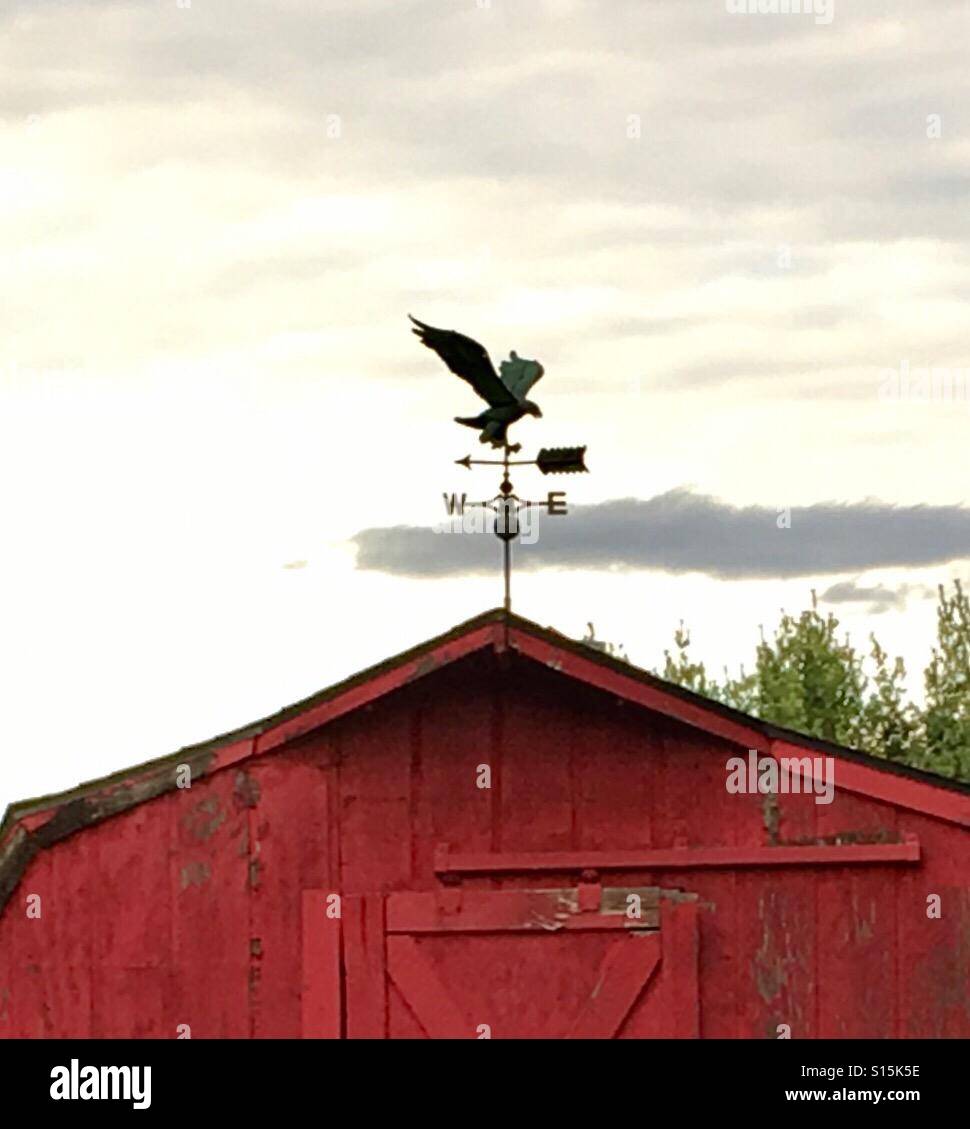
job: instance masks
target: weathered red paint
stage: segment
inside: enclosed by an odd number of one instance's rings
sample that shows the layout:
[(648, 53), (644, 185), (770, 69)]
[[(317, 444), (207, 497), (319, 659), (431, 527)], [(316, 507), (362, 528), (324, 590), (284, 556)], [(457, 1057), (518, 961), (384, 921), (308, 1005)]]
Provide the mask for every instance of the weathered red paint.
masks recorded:
[[(444, 636), (244, 730), (66, 794), (13, 807), (0, 832), (0, 1036), (129, 1036), (192, 1037), (518, 1037), (777, 1037), (782, 1024), (795, 1036), (970, 1036), (970, 789), (801, 737), (711, 703), (518, 618), (490, 612)], [(726, 761), (751, 749), (773, 757), (830, 756), (835, 759), (835, 801), (821, 806), (808, 794), (732, 795), (725, 789)], [(175, 786), (180, 763), (192, 767), (192, 788)], [(27, 917), (30, 895), (40, 895), (41, 917)], [(927, 898), (941, 898), (941, 917), (927, 916)], [(490, 767), (491, 788), (477, 787), (482, 764)]]

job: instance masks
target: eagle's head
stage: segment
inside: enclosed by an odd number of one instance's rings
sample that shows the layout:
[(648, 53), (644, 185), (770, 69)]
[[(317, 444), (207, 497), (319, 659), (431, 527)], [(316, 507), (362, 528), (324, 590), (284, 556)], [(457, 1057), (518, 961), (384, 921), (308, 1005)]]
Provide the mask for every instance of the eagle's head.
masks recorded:
[(542, 418), (542, 412), (537, 404), (529, 400), (522, 401), (522, 407), (525, 413), (538, 418)]

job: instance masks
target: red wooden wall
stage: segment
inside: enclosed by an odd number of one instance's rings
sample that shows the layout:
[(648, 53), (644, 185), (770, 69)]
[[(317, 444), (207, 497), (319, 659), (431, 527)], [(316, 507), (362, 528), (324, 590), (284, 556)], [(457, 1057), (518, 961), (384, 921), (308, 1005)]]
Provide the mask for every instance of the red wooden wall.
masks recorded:
[[(304, 1029), (304, 985), (325, 967), (340, 975), (340, 949), (303, 924), (305, 892), (337, 893), (352, 907), (358, 894), (448, 891), (434, 870), (437, 844), (463, 854), (773, 847), (819, 840), (898, 843), (915, 834), (921, 849), (918, 863), (874, 862), (853, 865), (637, 867), (600, 876), (604, 887), (660, 887), (696, 895), (699, 1032), (704, 1037), (777, 1037), (780, 1023), (794, 1036), (970, 1036), (970, 831), (951, 822), (842, 791), (828, 807), (807, 796), (729, 795), (724, 762), (745, 750), (528, 660), (485, 650), (442, 668), (265, 755), (252, 757), (74, 833), (44, 850), (30, 863), (0, 917), (0, 1036), (176, 1036), (186, 1023), (193, 1037), (298, 1037)], [(464, 876), (458, 889), (469, 893), (577, 886), (579, 873)], [(475, 786), (481, 764), (491, 766), (492, 788)], [(41, 895), (41, 918), (27, 917), (27, 897)], [(927, 896), (942, 897), (942, 917), (927, 916)], [(339, 1013), (311, 1020), (316, 1031), (341, 1022)], [(343, 921), (343, 929), (366, 929), (361, 910)], [(398, 1034), (421, 1033), (412, 1019), (400, 1018)]]

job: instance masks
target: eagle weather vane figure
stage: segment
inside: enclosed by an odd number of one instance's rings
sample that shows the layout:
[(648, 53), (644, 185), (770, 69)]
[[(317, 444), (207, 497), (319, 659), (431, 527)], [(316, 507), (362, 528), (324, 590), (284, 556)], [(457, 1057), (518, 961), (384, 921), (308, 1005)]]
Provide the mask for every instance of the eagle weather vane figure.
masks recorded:
[[(504, 472), (497, 496), (483, 501), (467, 502), (467, 495), (444, 495), (447, 514), (461, 522), (466, 506), (476, 510), (490, 509), (495, 513), (494, 532), (503, 542), (505, 610), (511, 612), (511, 543), (520, 535), (520, 516), (523, 510), (529, 519), (532, 507), (543, 508), (551, 516), (567, 514), (565, 493), (551, 490), (544, 501), (531, 501), (515, 495), (509, 472), (511, 466), (535, 465), (544, 475), (585, 472), (585, 447), (541, 449), (535, 459), (512, 460), (510, 456), (522, 449), (520, 444), (509, 445), (508, 428), (527, 414), (541, 418), (543, 412), (526, 395), (545, 371), (538, 361), (519, 358), (513, 349), (508, 360), (499, 365), (501, 376), (497, 373), (484, 347), (472, 339), (454, 331), (434, 328), (409, 315), (420, 342), (437, 354), (451, 371), (471, 385), (488, 404), (487, 409), (474, 417), (454, 417), (457, 423), (480, 430), (480, 441), (502, 451), (502, 459), (472, 459), (470, 455), (455, 461), (470, 471), (472, 464), (500, 466)], [(466, 527), (460, 523), (456, 528), (460, 531)]]
[[(499, 363), (500, 375), (496, 372), (488, 353), (480, 343), (458, 332), (432, 327), (408, 315), (417, 328), (412, 330), (423, 344), (437, 354), (451, 371), (467, 382), (489, 406), (476, 417), (454, 417), (457, 423), (480, 430), (480, 443), (490, 443), (493, 448), (506, 448), (508, 428), (527, 414), (541, 419), (542, 413), (537, 404), (525, 397), (545, 371), (538, 361), (520, 358), (513, 349), (508, 360)], [(517, 444), (508, 448), (514, 453), (522, 448)]]

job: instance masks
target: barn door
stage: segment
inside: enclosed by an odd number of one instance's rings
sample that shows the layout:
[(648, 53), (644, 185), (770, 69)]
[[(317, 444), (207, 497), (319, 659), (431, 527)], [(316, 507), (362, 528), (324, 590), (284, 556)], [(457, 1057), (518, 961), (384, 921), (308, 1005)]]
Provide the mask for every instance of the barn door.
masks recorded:
[(494, 891), (445, 890), (427, 893), (398, 893), (345, 899), (343, 921), (345, 1035), (370, 1038), (697, 1037), (698, 1026), (696, 902), (663, 897), (657, 888), (603, 889), (593, 884), (570, 889)]

